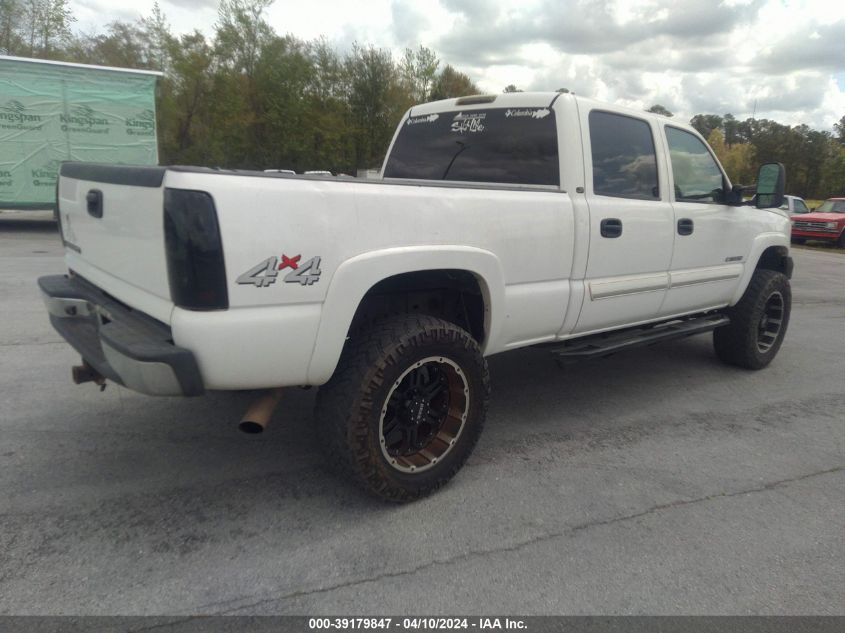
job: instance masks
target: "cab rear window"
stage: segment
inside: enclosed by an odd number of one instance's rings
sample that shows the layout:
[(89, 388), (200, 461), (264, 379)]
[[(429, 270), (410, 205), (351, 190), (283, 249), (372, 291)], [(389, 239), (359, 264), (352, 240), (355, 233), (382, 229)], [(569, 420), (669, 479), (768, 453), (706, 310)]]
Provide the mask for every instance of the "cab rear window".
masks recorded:
[(402, 126), (385, 167), (384, 177), (450, 181), (559, 186), (558, 146), (554, 113), (550, 108), (496, 108), (494, 109), (453, 111), (408, 118)]

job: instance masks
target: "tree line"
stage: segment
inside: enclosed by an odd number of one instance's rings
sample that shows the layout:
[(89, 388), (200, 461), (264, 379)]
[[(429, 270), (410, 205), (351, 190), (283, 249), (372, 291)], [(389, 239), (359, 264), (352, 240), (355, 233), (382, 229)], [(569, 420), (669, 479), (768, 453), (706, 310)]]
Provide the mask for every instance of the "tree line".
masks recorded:
[[(784, 164), (787, 176), (786, 189), (790, 194), (812, 199), (820, 199), (845, 194), (845, 115), (833, 127), (833, 132), (813, 130), (806, 125), (789, 126), (767, 119), (748, 118), (742, 121), (728, 113), (723, 115), (697, 114), (691, 118), (690, 124), (706, 138), (733, 182), (743, 184), (754, 184), (758, 165), (769, 162), (780, 162)], [(674, 116), (664, 106), (657, 104), (647, 110), (670, 117)]]
[(696, 115), (691, 122), (706, 137), (733, 180), (743, 183), (753, 183), (756, 177), (755, 171), (758, 164), (770, 162), (780, 162), (785, 165), (787, 176), (786, 188), (788, 193), (811, 199), (820, 199), (845, 194), (845, 116), (833, 127), (836, 133), (814, 130), (805, 125), (788, 126), (768, 119), (747, 119), (741, 122), (729, 114), (722, 117), (714, 115)]
[(467, 75), (440, 61), (432, 50), (422, 46), (407, 50), (396, 60), (389, 50), (357, 44), (346, 54), (337, 53), (324, 38), (308, 41), (275, 32), (264, 16), (273, 0), (221, 0), (213, 35), (208, 37), (199, 31), (175, 35), (157, 3), (150, 15), (132, 23), (117, 21), (108, 24), (102, 33), (79, 35), (72, 32), (74, 17), (66, 0), (0, 0), (0, 53), (62, 61), (164, 71), (157, 92), (157, 117), (161, 162), (168, 164), (193, 164), (245, 169), (317, 169), (354, 174), (358, 168), (379, 168), (399, 118), (413, 104), (438, 99), (476, 94), (480, 91)]
[[(439, 60), (429, 48), (406, 49), (398, 60), (386, 49), (357, 44), (341, 55), (324, 38), (308, 41), (276, 33), (264, 17), (273, 0), (221, 0), (212, 36), (198, 31), (175, 35), (157, 3), (150, 15), (135, 22), (114, 21), (97, 34), (76, 34), (72, 29), (75, 18), (67, 0), (0, 0), (0, 54), (163, 71), (157, 94), (158, 131), (161, 161), (168, 164), (194, 164), (247, 169), (283, 168), (296, 170), (321, 169), (348, 173), (380, 165), (399, 117), (414, 103), (479, 93), (478, 88), (466, 74)], [(814, 130), (805, 125), (789, 126), (765, 119), (737, 120), (733, 115), (697, 114), (689, 122), (707, 139), (734, 182), (753, 184), (759, 163), (779, 160), (787, 167), (787, 192), (807, 198), (820, 198), (845, 194), (845, 116), (829, 131)], [(672, 113), (658, 103), (648, 110), (671, 118)], [(505, 92), (518, 90), (510, 84)]]

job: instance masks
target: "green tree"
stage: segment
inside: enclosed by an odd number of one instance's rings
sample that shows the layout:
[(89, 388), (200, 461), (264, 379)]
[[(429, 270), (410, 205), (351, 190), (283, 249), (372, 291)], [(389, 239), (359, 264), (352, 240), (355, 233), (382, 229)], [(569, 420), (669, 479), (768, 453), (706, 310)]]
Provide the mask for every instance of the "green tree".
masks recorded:
[(56, 49), (63, 44), (67, 43), (71, 36), (70, 26), (76, 19), (73, 15), (69, 5), (69, 0), (26, 0), (23, 6), (23, 18), (28, 46), (28, 55), (32, 57), (52, 57), (57, 53)]
[(739, 123), (732, 113), (726, 113), (723, 117), (723, 127), (725, 138), (725, 142), (730, 146), (741, 141), (739, 127)]
[(406, 90), (412, 103), (421, 103), (429, 100), (439, 64), (436, 54), (431, 50), (421, 45), (416, 51), (406, 48), (398, 67), (398, 71), (402, 87)]
[(663, 106), (659, 104), (655, 104), (645, 111), (668, 117), (672, 117), (673, 113)]
[(696, 129), (704, 138), (708, 138), (711, 132), (715, 129), (721, 129), (723, 124), (723, 118), (717, 115), (705, 114), (696, 114), (690, 121), (690, 125)]
[(333, 50), (325, 38), (322, 37), (309, 43), (307, 48), (313, 69), (312, 81), (309, 87), (309, 92), (321, 101), (327, 101), (333, 99), (342, 99), (347, 91), (343, 64), (337, 52)]
[(736, 143), (732, 145), (727, 144), (721, 130), (713, 129), (707, 140), (732, 182), (736, 184), (749, 184), (753, 182), (756, 176), (755, 167), (755, 149), (750, 143)]
[(818, 193), (817, 198), (824, 198), (845, 195), (845, 147), (838, 141), (832, 141), (831, 153), (823, 167), (822, 180)]
[(236, 72), (241, 72), (250, 77), (254, 74), (256, 65), (260, 56), (262, 47), (275, 35), (263, 16), (264, 11), (272, 4), (274, 0), (221, 0), (218, 10), (218, 21), (216, 25), (216, 54), (222, 64), (231, 68)]
[(390, 52), (385, 49), (377, 49), (371, 46), (365, 47), (355, 44), (344, 64), (348, 80), (349, 93), (348, 100), (356, 137), (355, 168), (370, 168), (381, 162), (393, 131), (391, 128), (398, 118), (395, 106), (390, 100), (391, 92), (397, 82), (396, 71)]
[(264, 11), (272, 4), (272, 0), (221, 0), (218, 10), (218, 21), (215, 26), (214, 63), (214, 79), (216, 99), (210, 107), (214, 121), (220, 126), (221, 133), (214, 139), (215, 146), (225, 142), (225, 152), (221, 159), (223, 165), (256, 168), (263, 166), (259, 149), (265, 141), (267, 132), (265, 102), (260, 93), (262, 89), (258, 79), (258, 65), (266, 49), (277, 37), (263, 16)]
[(198, 164), (203, 165), (223, 163), (221, 154), (215, 154), (211, 143), (222, 130), (211, 130), (210, 103), (216, 99), (212, 67), (214, 63), (213, 49), (200, 31), (182, 35), (169, 46), (168, 56), (171, 61), (171, 73), (167, 79), (169, 85), (165, 96), (159, 101), (159, 121), (162, 159), (166, 163)]
[(308, 136), (307, 151), (302, 151), (301, 164), (292, 164), (288, 167), (299, 170), (308, 169), (327, 169), (334, 172), (355, 173), (355, 137), (348, 104), (349, 84), (343, 62), (335, 50), (331, 48), (323, 37), (304, 45), (311, 65), (310, 82), (306, 88), (307, 130)]
[(791, 128), (791, 142), (794, 147), (793, 156), (794, 162), (791, 166), (794, 175), (789, 179), (792, 186), (802, 193), (798, 194), (807, 197), (814, 197), (820, 193), (824, 168), (824, 164), (833, 157), (834, 142), (830, 133), (813, 130), (804, 124)]
[(472, 95), (481, 93), (479, 89), (466, 74), (458, 71), (450, 65), (447, 64), (436, 78), (431, 94), (431, 100), (438, 100)]
[(306, 46), (294, 37), (274, 37), (263, 49), (256, 71), (256, 84), (262, 87), (259, 93), (262, 134), (262, 142), (255, 148), (257, 165), (263, 168), (325, 169), (324, 165), (314, 164), (315, 156), (321, 147), (315, 147), (312, 108), (317, 104), (308, 98), (309, 88), (314, 83), (314, 69)]
[(169, 71), (170, 50), (173, 45), (174, 40), (166, 20), (157, 3), (155, 3), (151, 17), (140, 19), (134, 23), (115, 21), (108, 24), (105, 32), (91, 36), (73, 38), (65, 48), (65, 56), (77, 62), (132, 68)]
[(20, 28), (21, 23), (25, 14), (24, 7), (20, 0), (0, 0), (0, 54), (17, 55), (22, 53), (23, 41), (21, 37)]
[(151, 16), (140, 19), (140, 30), (144, 37), (146, 48), (146, 57), (150, 67), (165, 72), (169, 71), (169, 50), (172, 45), (173, 37), (165, 16), (157, 0), (153, 6)]
[(838, 122), (833, 125), (834, 129), (837, 136), (837, 139), (840, 144), (845, 145), (845, 115)]
[(109, 24), (106, 32), (81, 42), (82, 49), (74, 57), (88, 63), (128, 68), (152, 68), (147, 53), (147, 48), (144, 34), (136, 25), (124, 22), (117, 21)]

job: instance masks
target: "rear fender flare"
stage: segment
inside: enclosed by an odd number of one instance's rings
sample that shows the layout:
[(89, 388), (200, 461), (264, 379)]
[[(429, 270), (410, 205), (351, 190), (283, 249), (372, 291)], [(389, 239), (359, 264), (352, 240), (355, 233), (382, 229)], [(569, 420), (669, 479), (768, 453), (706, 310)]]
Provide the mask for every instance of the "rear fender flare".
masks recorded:
[(335, 370), (353, 318), (362, 299), (375, 284), (391, 276), (412, 272), (443, 269), (464, 270), (473, 274), (477, 279), (483, 295), (485, 315), (485, 340), (479, 342), (483, 351), (498, 337), (502, 327), (502, 309), (504, 305), (504, 275), (500, 261), (492, 252), (477, 248), (460, 246), (415, 246), (394, 248), (365, 253), (349, 259), (340, 264), (332, 278), (322, 307), (319, 328), (308, 370), (308, 384), (317, 385), (327, 382)]

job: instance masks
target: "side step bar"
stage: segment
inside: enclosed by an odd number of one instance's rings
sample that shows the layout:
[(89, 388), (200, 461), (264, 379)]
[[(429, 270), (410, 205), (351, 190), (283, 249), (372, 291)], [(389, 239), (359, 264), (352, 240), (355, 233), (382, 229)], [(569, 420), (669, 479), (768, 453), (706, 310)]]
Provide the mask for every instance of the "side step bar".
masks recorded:
[(569, 362), (583, 359), (603, 357), (631, 348), (650, 345), (668, 340), (681, 338), (713, 330), (730, 322), (729, 317), (719, 314), (715, 314), (684, 319), (679, 319), (655, 325), (596, 335), (569, 341), (560, 346), (552, 348), (550, 352), (559, 357), (560, 361)]

